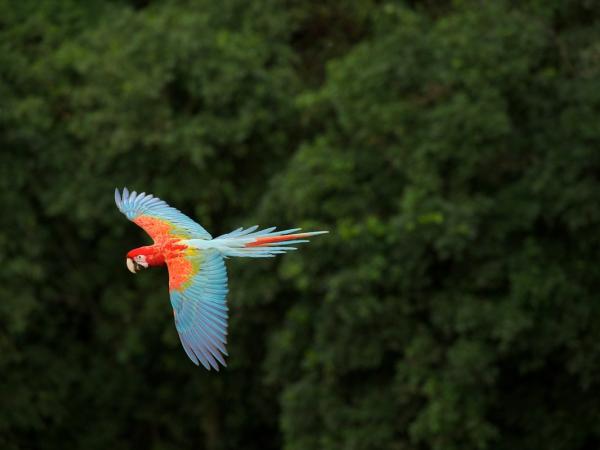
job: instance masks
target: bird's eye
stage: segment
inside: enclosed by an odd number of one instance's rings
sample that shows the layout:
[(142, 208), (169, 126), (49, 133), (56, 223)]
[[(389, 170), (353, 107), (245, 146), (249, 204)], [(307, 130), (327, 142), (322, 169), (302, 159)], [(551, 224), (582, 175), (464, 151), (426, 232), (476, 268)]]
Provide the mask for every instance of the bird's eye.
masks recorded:
[(135, 257), (136, 261), (140, 261), (142, 260), (142, 256), (140, 255), (139, 255)]

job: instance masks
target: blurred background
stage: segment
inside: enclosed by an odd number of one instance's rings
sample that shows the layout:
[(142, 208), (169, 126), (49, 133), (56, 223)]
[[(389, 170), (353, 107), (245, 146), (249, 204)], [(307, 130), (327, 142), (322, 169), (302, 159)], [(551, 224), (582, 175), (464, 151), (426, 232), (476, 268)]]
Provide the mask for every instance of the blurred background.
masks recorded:
[[(287, 0), (153, 1), (0, 1), (0, 203), (0, 449), (134, 449), (441, 450), (528, 449), (590, 450), (600, 448), (600, 3), (592, 0), (464, 1)], [(331, 230), (297, 252), (271, 260), (229, 259), (231, 313), (228, 368), (217, 374), (192, 365), (181, 348), (172, 319), (165, 269), (132, 275), (125, 269), (124, 253), (150, 239), (119, 213), (112, 198), (115, 186), (153, 193), (198, 220), (214, 236), (251, 224)]]

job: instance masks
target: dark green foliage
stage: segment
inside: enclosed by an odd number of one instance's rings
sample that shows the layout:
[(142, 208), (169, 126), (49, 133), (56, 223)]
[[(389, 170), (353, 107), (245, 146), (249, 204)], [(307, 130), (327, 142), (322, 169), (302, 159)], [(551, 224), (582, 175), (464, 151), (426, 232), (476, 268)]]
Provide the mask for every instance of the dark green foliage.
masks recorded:
[[(0, 195), (4, 212), (0, 218), (0, 447), (8, 449), (133, 449), (393, 449), (402, 450), (527, 449), (588, 450), (600, 446), (600, 266), (597, 259), (600, 246), (600, 7), (589, 1), (470, 2), (293, 2), (228, 0), (224, 2), (46, 2), (0, 2)], [(148, 239), (113, 206), (112, 189), (124, 185), (158, 195), (200, 221), (214, 236), (253, 223), (332, 230), (295, 254), (272, 260), (230, 260), (230, 367), (218, 374), (193, 367), (180, 347), (168, 305), (166, 274), (158, 270), (131, 277), (124, 267), (124, 253)]]

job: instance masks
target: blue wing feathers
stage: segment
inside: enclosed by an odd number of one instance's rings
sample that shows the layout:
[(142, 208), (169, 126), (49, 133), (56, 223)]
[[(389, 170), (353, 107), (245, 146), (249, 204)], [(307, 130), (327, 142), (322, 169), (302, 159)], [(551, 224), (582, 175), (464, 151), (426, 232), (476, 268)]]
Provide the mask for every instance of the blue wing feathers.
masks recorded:
[(174, 290), (170, 292), (172, 305), (175, 311), (175, 321), (177, 330), (187, 355), (193, 362), (202, 364), (205, 368), (219, 370), (219, 365), (226, 366), (224, 356), (227, 356), (226, 345), (228, 310), (226, 303), (227, 287), (227, 276), (223, 258), (217, 250), (206, 250), (201, 253), (200, 260), (200, 270), (192, 279), (189, 287), (181, 291)]
[[(199, 362), (197, 358), (182, 336), (180, 336), (180, 339), (185, 352), (190, 359), (194, 364), (199, 365)], [(209, 368), (206, 369), (210, 370)]]
[(179, 211), (160, 199), (149, 194), (144, 193), (138, 194), (136, 191), (130, 192), (124, 187), (122, 194), (115, 188), (115, 202), (121, 212), (130, 220), (134, 220), (138, 217), (144, 215), (168, 221), (173, 224), (191, 237), (196, 237), (202, 239), (212, 239), (211, 235), (200, 225)]
[[(189, 340), (192, 344), (192, 349), (197, 355), (199, 351), (206, 356), (214, 355), (218, 355), (219, 353), (211, 336), (205, 332), (199, 324), (188, 332), (186, 336), (186, 340)], [(218, 365), (214, 368), (218, 370)]]
[[(214, 360), (211, 362), (210, 353), (218, 353), (213, 339), (200, 325), (200, 320), (196, 319), (194, 322), (186, 325), (181, 322), (176, 322), (177, 327), (182, 341), (186, 343), (195, 356), (201, 361), (206, 368), (212, 367), (218, 370), (218, 365), (214, 365)], [(203, 363), (208, 363), (210, 367), (208, 367)]]
[(213, 336), (213, 331), (204, 327), (204, 320), (198, 320), (198, 326), (193, 330), (193, 334), (198, 338), (197, 344), (202, 344), (206, 340), (207, 348), (208, 346), (212, 354), (213, 352), (218, 359), (220, 357), (219, 352), (222, 352), (223, 354), (227, 354), (225, 348), (224, 343), (219, 341), (216, 337)]

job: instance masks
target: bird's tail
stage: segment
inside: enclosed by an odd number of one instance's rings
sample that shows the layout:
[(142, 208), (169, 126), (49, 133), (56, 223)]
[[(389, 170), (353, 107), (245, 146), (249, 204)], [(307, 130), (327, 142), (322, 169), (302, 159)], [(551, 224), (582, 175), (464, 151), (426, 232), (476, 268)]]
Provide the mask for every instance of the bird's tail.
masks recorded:
[(276, 227), (269, 228), (257, 231), (258, 226), (254, 226), (246, 229), (240, 228), (211, 240), (193, 239), (186, 241), (186, 244), (192, 247), (200, 249), (213, 248), (219, 250), (221, 254), (227, 257), (273, 257), (291, 250), (297, 250), (290, 244), (295, 244), (309, 242), (307, 238), (321, 234), (328, 233), (328, 231), (320, 231), (297, 233), (302, 229), (298, 228), (279, 231), (275, 231)]

